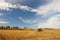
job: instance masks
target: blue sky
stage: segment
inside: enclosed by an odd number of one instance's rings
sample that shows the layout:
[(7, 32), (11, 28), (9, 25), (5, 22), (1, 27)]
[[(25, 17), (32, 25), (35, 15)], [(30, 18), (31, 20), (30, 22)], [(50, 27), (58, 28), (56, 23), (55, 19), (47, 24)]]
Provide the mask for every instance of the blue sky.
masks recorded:
[(13, 26), (24, 27), (37, 28), (60, 28), (60, 20), (59, 22), (60, 18), (60, 7), (59, 9), (60, 5), (60, 0), (36, 0), (38, 1), (34, 0), (11, 0), (13, 1), (9, 0), (0, 0), (0, 26)]

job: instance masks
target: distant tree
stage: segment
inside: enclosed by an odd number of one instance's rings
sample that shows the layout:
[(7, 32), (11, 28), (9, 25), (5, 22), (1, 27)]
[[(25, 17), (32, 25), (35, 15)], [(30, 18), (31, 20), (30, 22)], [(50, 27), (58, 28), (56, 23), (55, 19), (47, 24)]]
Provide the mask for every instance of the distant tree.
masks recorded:
[(4, 26), (0, 26), (0, 29), (5, 29), (5, 27)]
[(10, 26), (6, 26), (6, 29), (10, 30)]
[(23, 27), (26, 28), (28, 27)]
[(14, 30), (18, 30), (20, 28), (18, 27), (13, 27), (10, 29)]

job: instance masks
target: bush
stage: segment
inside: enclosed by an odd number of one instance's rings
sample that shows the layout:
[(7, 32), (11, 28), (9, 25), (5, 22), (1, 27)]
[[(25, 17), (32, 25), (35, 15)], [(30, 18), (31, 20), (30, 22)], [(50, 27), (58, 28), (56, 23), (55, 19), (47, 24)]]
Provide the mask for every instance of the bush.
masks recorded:
[(38, 30), (39, 33), (39, 31), (43, 31), (40, 27)]

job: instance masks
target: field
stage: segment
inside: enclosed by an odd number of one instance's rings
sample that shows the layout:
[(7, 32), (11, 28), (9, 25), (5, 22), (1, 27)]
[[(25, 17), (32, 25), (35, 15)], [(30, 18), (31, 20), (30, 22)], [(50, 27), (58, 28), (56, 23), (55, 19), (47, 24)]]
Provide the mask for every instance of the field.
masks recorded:
[(28, 30), (24, 29), (26, 30), (0, 30), (0, 40), (60, 40), (60, 29), (42, 29), (42, 31), (38, 31), (38, 29), (31, 30), (27, 29)]

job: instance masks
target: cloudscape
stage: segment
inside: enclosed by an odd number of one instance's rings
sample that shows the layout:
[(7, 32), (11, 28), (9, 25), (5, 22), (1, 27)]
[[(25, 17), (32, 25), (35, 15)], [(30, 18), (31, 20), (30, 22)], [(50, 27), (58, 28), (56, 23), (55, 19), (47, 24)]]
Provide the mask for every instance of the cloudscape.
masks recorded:
[(0, 26), (15, 26), (24, 27), (37, 28), (60, 28), (60, 0), (0, 0)]

